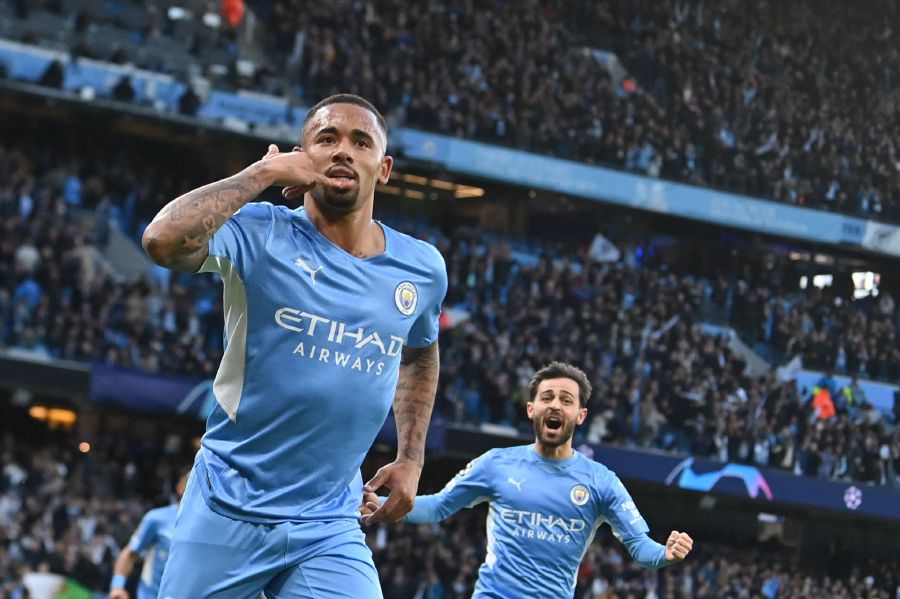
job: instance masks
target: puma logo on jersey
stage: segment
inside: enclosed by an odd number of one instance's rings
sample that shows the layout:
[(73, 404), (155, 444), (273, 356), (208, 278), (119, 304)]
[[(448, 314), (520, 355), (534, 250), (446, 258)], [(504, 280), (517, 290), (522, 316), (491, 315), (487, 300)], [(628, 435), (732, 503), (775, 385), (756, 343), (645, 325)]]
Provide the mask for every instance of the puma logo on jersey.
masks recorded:
[(522, 479), (518, 481), (511, 477), (509, 477), (507, 481), (508, 482), (513, 485), (521, 492), (522, 490), (521, 486), (525, 481), (527, 479)]
[(313, 269), (303, 258), (297, 258), (294, 264), (310, 275), (313, 284), (314, 286), (316, 282), (315, 278), (317, 273), (322, 270), (323, 266)]

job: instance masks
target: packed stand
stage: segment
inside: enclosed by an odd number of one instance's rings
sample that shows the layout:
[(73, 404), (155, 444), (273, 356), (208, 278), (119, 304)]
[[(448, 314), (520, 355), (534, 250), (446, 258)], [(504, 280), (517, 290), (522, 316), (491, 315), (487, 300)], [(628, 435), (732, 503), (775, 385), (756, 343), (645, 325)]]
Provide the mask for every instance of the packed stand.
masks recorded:
[[(139, 3), (122, 0), (91, 10), (78, 0), (43, 0), (39, 3), (6, 1), (22, 20), (12, 23), (12, 32), (25, 42), (52, 45), (64, 37), (73, 54), (171, 72), (186, 81), (200, 72), (217, 86), (238, 86), (287, 96), (308, 104), (328, 94), (346, 90), (361, 93), (390, 114), (392, 122), (695, 184), (884, 220), (900, 221), (900, 123), (896, 112), (900, 69), (900, 17), (896, 4), (886, 0), (860, 6), (840, 4), (823, 14), (811, 0), (783, 5), (770, 2), (749, 6), (737, 0), (692, 3), (566, 0), (485, 3), (468, 0), (455, 3), (388, 0), (321, 2), (294, 0), (249, 3), (232, 22), (230, 8), (212, 16), (215, 26), (204, 24), (206, 10), (188, 10), (189, 18), (170, 19), (163, 4), (144, 11)], [(255, 58), (265, 49), (270, 62), (258, 61), (251, 75), (235, 67), (242, 53)], [(201, 99), (191, 90), (178, 110), (194, 115)], [(118, 100), (132, 101), (135, 94), (125, 78), (113, 93)], [(604, 66), (612, 51), (622, 63), (625, 74)], [(48, 74), (46, 83), (61, 83), (61, 72)]]
[[(146, 212), (169, 201), (174, 188), (185, 183), (167, 175), (165, 166), (146, 167), (142, 174), (127, 160), (95, 156), (90, 160), (79, 160), (74, 139), (63, 137), (57, 145), (41, 146), (37, 140), (0, 145), (0, 216), (0, 347), (15, 347), (56, 358), (200, 377), (211, 377), (223, 353), (221, 290), (209, 277), (172, 276), (158, 268), (137, 282), (119, 281), (100, 250), (108, 237), (107, 219), (118, 216), (122, 222), (149, 218)], [(98, 219), (84, 218), (81, 210), (92, 211)]]
[[(795, 563), (796, 557), (773, 541), (752, 546), (698, 541), (695, 552), (683, 563), (657, 571), (646, 570), (637, 565), (606, 527), (601, 527), (594, 542), (588, 549), (578, 572), (575, 599), (651, 598), (656, 599), (708, 599), (734, 597), (765, 597), (769, 599), (797, 599), (809, 597), (827, 597), (831, 599), (892, 599), (900, 590), (900, 578), (887, 562), (870, 562), (862, 568), (831, 558), (825, 571), (812, 571)], [(479, 567), (484, 559), (487, 544), (484, 533), (485, 509), (477, 508), (459, 513), (441, 524), (381, 526), (368, 537), (381, 578), (385, 599), (461, 599), (471, 597)], [(541, 576), (538, 571), (527, 575)]]
[[(892, 220), (900, 220), (900, 122), (895, 111), (900, 82), (900, 17), (896, 4), (886, 0), (861, 6), (836, 5), (824, 15), (814, 2), (745, 4), (739, 1), (691, 3), (569, 0), (508, 2), (406, 2), (399, 0), (319, 3), (302, 0), (276, 0), (268, 5), (265, 31), (270, 55), (309, 101), (346, 89), (359, 92), (390, 112), (396, 122), (463, 137), (511, 145), (574, 160), (611, 165), (647, 175), (724, 188), (796, 204)], [(630, 74), (621, 80), (611, 78), (590, 49), (613, 50)]]
[(866, 404), (855, 381), (846, 392), (830, 381), (835, 408), (829, 413), (819, 411), (812, 391), (779, 382), (773, 373), (757, 378), (748, 376), (745, 363), (728, 349), (726, 339), (709, 337), (694, 326), (714, 289), (705, 279), (674, 273), (664, 264), (632, 264), (633, 256), (617, 263), (600, 263), (569, 254), (541, 258), (531, 267), (515, 259), (508, 245), (484, 242), (480, 234), (467, 236), (458, 231), (453, 239), (439, 238), (436, 243), (447, 261), (449, 284), (447, 304), (463, 310), (469, 319), (442, 334), (441, 411), (456, 421), (502, 423), (527, 433), (531, 430), (523, 408), (526, 383), (537, 366), (557, 358), (580, 364), (593, 378), (594, 392), (588, 420), (577, 434), (576, 442), (607, 442), (780, 468), (827, 479), (854, 480), (900, 487), (900, 432), (889, 416)]
[(712, 305), (728, 313), (731, 324), (739, 329), (750, 342), (765, 342), (775, 349), (776, 359), (801, 355), (805, 366), (815, 369), (890, 381), (900, 381), (900, 339), (897, 332), (900, 327), (900, 313), (891, 294), (887, 293), (860, 301), (849, 301), (837, 290), (811, 288), (808, 293), (786, 292), (778, 289), (768, 282), (751, 285), (742, 280), (731, 284), (720, 278), (711, 299)]
[[(437, 408), (450, 421), (501, 423), (529, 433), (523, 407), (525, 384), (535, 368), (553, 359), (570, 360), (594, 376), (595, 392), (588, 423), (580, 429), (578, 442), (609, 442), (767, 465), (824, 477), (895, 485), (900, 471), (898, 433), (877, 411), (839, 404), (832, 418), (818, 419), (809, 392), (802, 394), (767, 377), (757, 380), (746, 375), (744, 362), (730, 352), (724, 339), (709, 338), (695, 327), (706, 304), (722, 302), (745, 323), (764, 308), (734, 293), (726, 301), (718, 288), (702, 278), (676, 273), (657, 258), (638, 261), (632, 251), (616, 263), (598, 263), (570, 250), (537, 243), (516, 253), (507, 242), (485, 243), (482, 232), (457, 231), (450, 238), (428, 231), (448, 263), (449, 290), (445, 305), (468, 314), (469, 320), (442, 334), (442, 373)], [(0, 345), (59, 358), (210, 379), (223, 353), (221, 287), (209, 276), (173, 275), (160, 268), (137, 282), (117, 281), (102, 256), (103, 226), (87, 227), (76, 215), (79, 208), (124, 222), (144, 222), (173, 196), (200, 183), (180, 168), (144, 163), (138, 172), (124, 142), (117, 157), (94, 156), (78, 159), (64, 136), (53, 146), (42, 146), (38, 135), (0, 149), (0, 211), (3, 215), (0, 269)], [(892, 316), (871, 317), (885, 338), (897, 338)], [(851, 321), (866, 317), (848, 304), (840, 314)], [(881, 360), (879, 368), (896, 368), (896, 362)], [(898, 349), (879, 341), (887, 354)], [(810, 318), (817, 328), (830, 321)], [(836, 401), (844, 397), (843, 390), (834, 389)], [(822, 298), (809, 305), (828, 304)]]

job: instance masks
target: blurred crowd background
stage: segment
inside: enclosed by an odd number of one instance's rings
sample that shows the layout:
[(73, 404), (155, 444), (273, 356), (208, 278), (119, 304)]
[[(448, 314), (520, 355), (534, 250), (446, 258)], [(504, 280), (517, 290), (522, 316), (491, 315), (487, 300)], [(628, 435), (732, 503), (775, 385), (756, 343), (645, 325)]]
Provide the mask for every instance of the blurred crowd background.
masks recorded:
[[(175, 2), (124, 0), (0, 0), (0, 38), (65, 53), (66, 60), (97, 60), (154, 70), (190, 84), (177, 103), (182, 117), (193, 117), (212, 89), (249, 90), (287, 97), (291, 106), (306, 106), (328, 94), (353, 90), (382, 108), (392, 127), (411, 127), (664, 179), (888, 222), (900, 222), (900, 4), (874, 0), (861, 6), (798, 1), (515, 0), (384, 0)], [(530, 434), (524, 407), (526, 383), (536, 368), (554, 358), (574, 362), (589, 372), (595, 389), (586, 423), (576, 433), (576, 445), (600, 443), (779, 469), (797, 475), (900, 490), (900, 398), (881, 410), (866, 397), (864, 381), (900, 382), (896, 263), (853, 254), (882, 273), (880, 290), (862, 294), (845, 271), (814, 285), (793, 255), (812, 250), (749, 235), (736, 241), (727, 233), (696, 233), (674, 223), (622, 216), (561, 230), (532, 217), (531, 227), (509, 227), (378, 198), (377, 216), (387, 224), (436, 244), (446, 260), (449, 282), (441, 336), (442, 363), (435, 417), (454, 425)], [(0, 129), (0, 354), (36, 360), (63, 360), (199, 381), (213, 377), (223, 350), (221, 284), (211, 276), (188, 276), (149, 266), (138, 276), (124, 276), (108, 258), (117, 231), (136, 245), (146, 224), (171, 198), (243, 165), (235, 155), (217, 156), (203, 136), (175, 150), (163, 140), (83, 129), (71, 121), (19, 122), (8, 118)], [(0, 598), (25, 599), (23, 575), (37, 570), (65, 574), (98, 593), (108, 586), (113, 561), (147, 508), (171, 501), (174, 481), (191, 460), (192, 444), (97, 433), (85, 452), (76, 430), (50, 430), (0, 400)], [(855, 558), (837, 544), (815, 562), (778, 540), (704, 538), (688, 562), (658, 573), (639, 570), (604, 528), (579, 570), (576, 598), (755, 597), (900, 597), (897, 563)], [(484, 553), (483, 510), (474, 510), (437, 525), (378, 528), (369, 535), (387, 598), (445, 599), (469, 596)], [(774, 368), (761, 371), (733, 346), (735, 336), (770, 366), (794, 362), (823, 373), (814, 384), (799, 384)], [(121, 109), (143, 105), (127, 73), (110, 92)], [(38, 83), (45, 88), (63, 88), (63, 59), (52, 62)], [(422, 482), (425, 491), (440, 487), (442, 470)], [(527, 190), (504, 188), (504, 196), (527, 196)]]

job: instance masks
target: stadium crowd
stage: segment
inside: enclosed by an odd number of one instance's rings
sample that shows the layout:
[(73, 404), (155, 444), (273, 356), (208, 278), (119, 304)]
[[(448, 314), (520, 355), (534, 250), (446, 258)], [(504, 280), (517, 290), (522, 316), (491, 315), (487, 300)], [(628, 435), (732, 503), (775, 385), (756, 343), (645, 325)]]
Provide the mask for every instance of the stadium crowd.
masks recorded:
[[(453, 421), (498, 423), (529, 431), (522, 407), (523, 390), (533, 368), (554, 358), (580, 363), (594, 378), (595, 392), (590, 418), (578, 440), (643, 446), (789, 469), (799, 473), (896, 486), (900, 465), (900, 435), (890, 418), (867, 405), (857, 388), (846, 391), (829, 382), (833, 411), (820, 414), (811, 398), (814, 390), (798, 390), (770, 376), (749, 377), (743, 361), (729, 350), (725, 339), (708, 336), (695, 327), (707, 306), (727, 310), (734, 320), (768, 334), (767, 341), (802, 353), (808, 363), (854, 374), (899, 378), (900, 349), (895, 345), (898, 314), (892, 302), (880, 301), (868, 316), (848, 300), (835, 308), (835, 296), (827, 292), (789, 293), (753, 282), (698, 277), (684, 272), (687, 266), (648, 258), (640, 260), (630, 251), (617, 263), (594, 262), (581, 248), (561, 248), (535, 240), (526, 253), (507, 242), (489, 243), (481, 231), (456, 230), (451, 237), (423, 228), (445, 257), (450, 286), (446, 304), (467, 317), (442, 333), (442, 374), (437, 409)], [(155, 268), (137, 282), (120, 281), (101, 253), (108, 215), (141, 214), (164, 201), (181, 178), (145, 162), (141, 173), (128, 160), (72, 162), (63, 137), (55, 151), (43, 152), (28, 146), (32, 141), (0, 147), (0, 211), (3, 215), (0, 259), (0, 344), (59, 358), (204, 378), (213, 376), (222, 352), (221, 292), (212, 278), (175, 275)], [(78, 208), (101, 216), (92, 228), (76, 216)]]
[[(738, 1), (693, 3), (606, 1), (408, 3), (396, 0), (320, 4), (303, 0), (276, 0), (270, 9), (267, 25), (272, 53), (279, 65), (285, 48), (294, 47), (284, 67), (292, 82), (301, 85), (308, 100), (352, 86), (384, 107), (397, 107), (397, 121), (448, 134), (506, 144), (574, 160), (611, 165), (644, 174), (734, 190), (797, 204), (895, 220), (899, 219), (900, 127), (896, 114), (900, 61), (895, 31), (884, 20), (868, 18), (872, 9), (897, 23), (897, 7), (884, 1), (863, 10), (845, 5), (824, 16), (813, 1), (795, 2), (786, 8), (771, 2), (751, 7)], [(629, 74), (619, 80), (602, 67), (593, 49), (615, 52)]]
[[(158, 203), (167, 189), (163, 168), (146, 171), (138, 181), (136, 167), (97, 158), (97, 164), (114, 164), (99, 171), (77, 159), (77, 141), (71, 137), (54, 150), (38, 149), (34, 140), (0, 146), (0, 213), (3, 217), (0, 227), (0, 346), (15, 346), (53, 357), (84, 362), (103, 361), (110, 364), (153, 372), (168, 372), (207, 377), (214, 375), (222, 352), (220, 291), (208, 278), (170, 278), (168, 273), (155, 270), (137, 282), (122, 282), (101, 252), (108, 239), (107, 219), (125, 212), (144, 218), (154, 198)], [(79, 209), (98, 215), (98, 219), (81, 219)]]
[[(0, 440), (3, 468), (0, 472), (0, 599), (23, 599), (23, 577), (26, 572), (50, 572), (70, 577), (98, 594), (107, 589), (115, 556), (128, 540), (146, 509), (171, 501), (171, 487), (190, 458), (184, 451), (133, 442), (113, 435), (94, 441), (88, 454), (77, 451), (78, 436), (60, 431), (49, 435), (39, 424), (5, 411)], [(888, 563), (841, 561), (837, 553), (821, 572), (792, 564), (797, 555), (773, 546), (751, 549), (730, 543), (703, 543), (692, 560), (659, 572), (639, 569), (605, 527), (587, 552), (578, 575), (577, 599), (762, 596), (774, 599), (809, 597), (891, 599), (900, 582)], [(374, 553), (386, 599), (459, 599), (470, 597), (477, 570), (485, 554), (484, 509), (467, 510), (438, 525), (379, 526), (370, 530), (367, 538)]]
[[(284, 70), (312, 99), (352, 85), (384, 107), (399, 107), (401, 122), (450, 134), (503, 143), (571, 159), (608, 164), (646, 174), (736, 190), (798, 204), (897, 219), (900, 154), (896, 103), (900, 57), (889, 16), (898, 17), (896, 6), (884, 1), (863, 11), (845, 5), (824, 16), (814, 2), (792, 2), (789, 8), (769, 2), (751, 7), (738, 1), (689, 3), (605, 1), (410, 3), (393, 0), (321, 4), (302, 0), (276, 0), (266, 22), (273, 56), (284, 57), (286, 48), (293, 47)], [(613, 50), (629, 73), (624, 79), (611, 77), (591, 50)], [(868, 18), (870, 9), (884, 15), (886, 20)]]
[(833, 289), (825, 291), (813, 288), (804, 296), (785, 294), (768, 282), (752, 286), (745, 281), (731, 282), (719, 280), (711, 300), (713, 306), (727, 311), (731, 324), (740, 330), (749, 341), (769, 343), (781, 356), (802, 355), (804, 364), (811, 368), (823, 370), (835, 369), (839, 372), (886, 380), (900, 380), (900, 344), (898, 340), (898, 314), (893, 296), (889, 292), (863, 302), (854, 302)]
[[(442, 396), (457, 420), (503, 423), (529, 430), (521, 405), (524, 386), (534, 365), (559, 357), (581, 363), (594, 378), (595, 393), (583, 439), (649, 447), (781, 468), (831, 479), (851, 479), (897, 486), (900, 472), (900, 439), (895, 424), (866, 402), (856, 381), (845, 390), (827, 379), (833, 410), (820, 414), (810, 391), (779, 381), (774, 372), (760, 377), (749, 377), (743, 360), (728, 349), (726, 339), (709, 336), (696, 327), (706, 303), (715, 303), (715, 288), (708, 280), (675, 272), (664, 264), (596, 263), (575, 255), (540, 259), (531, 267), (514, 261), (507, 247), (458, 234), (437, 243), (447, 260), (450, 285), (447, 304), (465, 308), (472, 318), (442, 336)], [(882, 349), (892, 377), (900, 373), (897, 349), (891, 342)], [(828, 335), (804, 342), (806, 353), (821, 354)], [(743, 322), (749, 307), (738, 298), (728, 302), (734, 316)], [(877, 321), (890, 330), (884, 337), (895, 338), (897, 315), (893, 312)], [(853, 319), (866, 318), (853, 312), (845, 312)]]
[[(823, 14), (811, 0), (789, 4), (727, 2), (650, 2), (566, 0), (512, 2), (356, 0), (323, 3), (295, 0), (248, 3), (257, 36), (237, 36), (224, 22), (218, 30), (168, 20), (162, 11), (144, 15), (125, 0), (79, 11), (74, 27), (82, 27), (77, 53), (153, 68), (183, 70), (185, 63), (194, 63), (218, 85), (227, 83), (207, 67), (256, 52), (240, 44), (261, 43), (270, 58), (248, 77), (231, 67), (231, 84), (286, 95), (305, 104), (337, 91), (357, 91), (390, 112), (392, 122), (701, 185), (727, 189), (796, 204), (895, 221), (900, 220), (900, 121), (896, 118), (900, 65), (897, 6), (888, 0), (858, 6), (842, 4)], [(126, 44), (110, 44), (104, 56), (88, 49), (94, 24), (122, 31), (111, 39), (133, 38), (143, 44), (171, 38), (165, 51), (180, 48), (184, 57), (160, 65), (152, 53), (127, 52)], [(76, 1), (44, 0), (23, 11), (63, 11), (82, 5)], [(40, 43), (41, 33), (24, 23), (16, 31), (31, 43)], [(193, 113), (200, 99), (192, 92)]]

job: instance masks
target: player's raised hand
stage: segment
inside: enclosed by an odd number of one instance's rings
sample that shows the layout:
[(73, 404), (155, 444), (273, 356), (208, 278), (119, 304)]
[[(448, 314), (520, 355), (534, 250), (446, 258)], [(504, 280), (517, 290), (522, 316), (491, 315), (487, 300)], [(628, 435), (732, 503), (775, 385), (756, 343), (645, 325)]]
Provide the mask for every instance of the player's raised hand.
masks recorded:
[[(267, 152), (261, 159), (260, 164), (264, 167), (272, 185), (283, 186), (282, 195), (288, 200), (304, 194), (309, 191), (317, 184), (334, 188), (340, 188), (342, 183), (315, 171), (313, 163), (309, 156), (298, 147), (294, 147), (291, 152), (280, 152), (276, 144), (270, 144)], [(349, 184), (345, 180), (344, 184)]]
[(368, 516), (375, 512), (381, 505), (381, 500), (376, 493), (364, 490), (362, 501), (359, 507), (361, 522), (363, 517)]
[(421, 465), (411, 460), (405, 459), (399, 459), (380, 468), (375, 475), (364, 487), (364, 500), (367, 493), (375, 493), (379, 488), (384, 487), (389, 488), (390, 492), (386, 501), (375, 509), (371, 514), (361, 516), (360, 522), (365, 525), (371, 525), (381, 522), (396, 522), (412, 510), (421, 472)]
[(111, 590), (108, 596), (108, 599), (129, 599), (129, 593), (123, 588), (116, 588)]
[(666, 548), (665, 557), (668, 562), (678, 562), (683, 560), (692, 550), (693, 542), (692, 538), (685, 532), (672, 531), (666, 543)]

